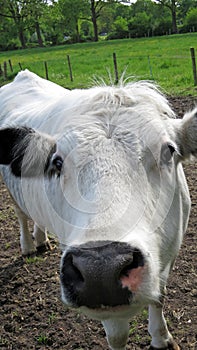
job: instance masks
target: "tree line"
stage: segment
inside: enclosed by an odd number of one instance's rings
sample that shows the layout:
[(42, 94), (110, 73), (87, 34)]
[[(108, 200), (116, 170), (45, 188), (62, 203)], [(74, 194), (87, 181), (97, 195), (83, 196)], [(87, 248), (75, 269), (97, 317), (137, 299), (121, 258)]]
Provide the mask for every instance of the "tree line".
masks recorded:
[(197, 31), (197, 0), (138, 0), (134, 2), (130, 0), (121, 1), (117, 0), (0, 0), (0, 50), (5, 50), (30, 47), (62, 44), (67, 42), (71, 43), (87, 41), (97, 41), (102, 37), (108, 39), (162, 35), (182, 32)]

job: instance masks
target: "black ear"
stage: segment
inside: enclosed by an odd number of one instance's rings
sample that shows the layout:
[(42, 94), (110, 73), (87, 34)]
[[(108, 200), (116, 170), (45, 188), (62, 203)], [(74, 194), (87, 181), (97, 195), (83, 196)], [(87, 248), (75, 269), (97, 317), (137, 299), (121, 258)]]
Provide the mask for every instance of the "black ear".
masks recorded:
[(6, 128), (0, 130), (0, 164), (6, 165), (10, 165), (12, 173), (16, 176), (20, 177), (22, 173), (23, 177), (31, 177), (40, 176), (44, 175), (48, 159), (51, 158), (56, 148), (56, 143), (54, 138), (49, 135), (41, 133), (33, 129), (25, 127), (21, 127), (19, 128)]
[[(7, 165), (11, 164), (12, 171), (16, 176), (20, 176), (21, 174), (21, 166), (25, 151), (32, 137), (35, 133), (33, 129), (25, 127), (18, 128), (11, 127), (11, 128), (0, 129), (0, 164)], [(17, 146), (21, 144), (25, 139), (25, 141), (22, 148), (20, 148), (20, 152), (16, 152), (17, 148)]]

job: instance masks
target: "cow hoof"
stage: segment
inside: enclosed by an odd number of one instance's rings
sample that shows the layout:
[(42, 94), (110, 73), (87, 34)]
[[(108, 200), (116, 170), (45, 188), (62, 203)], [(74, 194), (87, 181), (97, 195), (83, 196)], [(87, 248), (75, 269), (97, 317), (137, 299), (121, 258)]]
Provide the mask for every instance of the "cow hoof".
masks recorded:
[(36, 250), (34, 250), (34, 251), (26, 253), (22, 253), (22, 257), (25, 259), (31, 257), (32, 258), (36, 256)]
[(150, 346), (149, 350), (180, 350), (180, 348), (176, 342), (172, 340), (172, 341), (169, 342), (167, 347), (163, 348), (156, 348), (152, 346)]
[(37, 247), (36, 248), (38, 253), (43, 253), (49, 250), (52, 250), (52, 247), (49, 241), (48, 241), (43, 244)]
[(28, 257), (32, 257), (36, 255), (36, 249), (34, 245), (31, 249), (21, 249), (22, 257), (24, 258)]

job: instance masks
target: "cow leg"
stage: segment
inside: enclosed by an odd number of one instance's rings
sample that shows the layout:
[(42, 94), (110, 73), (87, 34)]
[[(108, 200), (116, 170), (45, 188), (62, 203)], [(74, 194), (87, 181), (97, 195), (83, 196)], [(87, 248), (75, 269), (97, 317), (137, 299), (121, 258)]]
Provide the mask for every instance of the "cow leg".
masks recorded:
[(49, 240), (47, 234), (47, 230), (43, 229), (42, 231), (35, 223), (34, 228), (33, 236), (35, 240), (35, 245), (38, 251), (43, 251), (49, 249), (51, 249)]
[(20, 242), (22, 254), (24, 256), (33, 254), (36, 252), (36, 248), (35, 248), (32, 236), (29, 231), (28, 226), (28, 219), (27, 217), (17, 205), (15, 203), (15, 211), (18, 218), (19, 223), (20, 227)]
[(152, 338), (150, 349), (151, 350), (180, 350), (179, 346), (175, 343), (172, 337), (172, 336), (168, 330), (166, 321), (163, 314), (163, 309), (162, 304), (158, 304), (154, 304), (149, 306), (149, 325), (148, 329), (150, 334)]
[(127, 319), (111, 319), (102, 321), (104, 327), (109, 345), (111, 350), (125, 350), (128, 338), (129, 332), (129, 323)]

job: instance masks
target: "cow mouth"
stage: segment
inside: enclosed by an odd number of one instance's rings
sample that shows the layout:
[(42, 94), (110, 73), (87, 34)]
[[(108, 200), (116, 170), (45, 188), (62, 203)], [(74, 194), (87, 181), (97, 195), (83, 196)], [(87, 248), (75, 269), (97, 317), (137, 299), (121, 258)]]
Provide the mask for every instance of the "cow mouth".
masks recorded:
[(94, 312), (98, 312), (113, 311), (122, 311), (128, 308), (128, 305), (120, 305), (112, 306), (102, 305), (99, 307), (91, 308), (82, 306), (81, 308), (87, 308), (87, 309), (92, 311)]
[(140, 304), (136, 303), (136, 304), (131, 303), (130, 305), (107, 306), (102, 306), (98, 308), (90, 308), (83, 306), (78, 309), (81, 313), (93, 319), (100, 320), (108, 319), (112, 317), (119, 318), (126, 317), (130, 318), (132, 315), (136, 315), (139, 311), (139, 310), (144, 308), (144, 304)]

